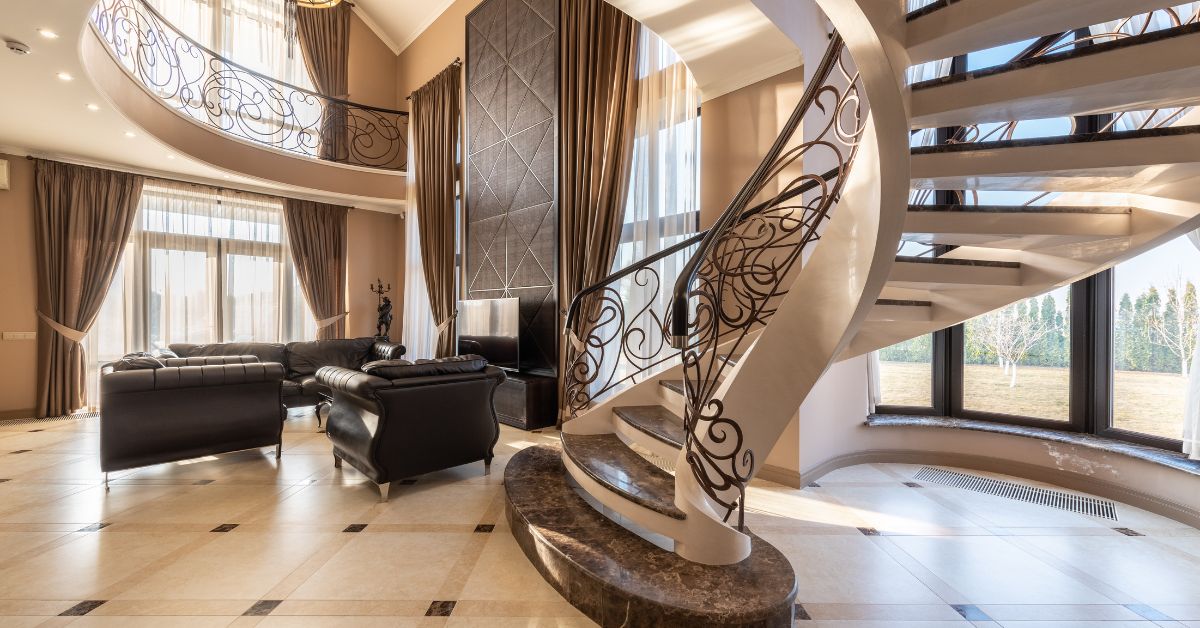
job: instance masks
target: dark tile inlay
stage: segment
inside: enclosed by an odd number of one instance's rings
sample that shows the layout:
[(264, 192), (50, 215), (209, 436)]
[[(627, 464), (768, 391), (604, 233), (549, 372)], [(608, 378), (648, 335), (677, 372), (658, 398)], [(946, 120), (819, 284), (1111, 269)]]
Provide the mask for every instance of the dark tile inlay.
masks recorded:
[(425, 614), (428, 617), (447, 617), (451, 615), (455, 607), (456, 603), (455, 601), (432, 601)]
[(802, 604), (796, 603), (794, 606), (794, 620), (813, 620), (809, 614)]
[(1174, 618), (1151, 606), (1143, 604), (1126, 604), (1124, 607), (1144, 618), (1151, 621), (1175, 621)]
[(659, 405), (649, 405), (645, 406), (631, 406), (614, 408), (614, 414), (625, 423), (659, 441), (677, 448), (681, 448), (685, 438), (683, 419), (666, 408)]
[(495, 525), (493, 524), (478, 524), (475, 528), (474, 533), (491, 533), (494, 531)]
[(674, 504), (675, 486), (675, 477), (657, 467), (631, 449), (615, 434), (581, 435), (563, 433), (562, 438), (563, 449), (574, 463), (593, 479), (626, 499), (674, 519), (685, 519), (685, 514)]
[(749, 557), (734, 565), (711, 566), (689, 561), (632, 533), (596, 510), (573, 489), (566, 476), (561, 449), (552, 445), (537, 445), (514, 454), (504, 472), (504, 493), (507, 500), (506, 515), (514, 537), (525, 555), (552, 586), (574, 606), (600, 625), (620, 625), (632, 619), (629, 624), (643, 626), (788, 626), (795, 615), (796, 579), (788, 558), (750, 531), (751, 551)]
[(248, 610), (243, 613), (243, 616), (267, 616), (282, 603), (282, 600), (259, 600), (252, 605)]
[(192, 483), (195, 485), (205, 485), (213, 483), (216, 480), (208, 479), (200, 479), (202, 480), (197, 480)]
[(410, 478), (410, 479), (399, 480), (399, 484), (403, 485), (408, 486), (414, 485), (417, 481), (417, 479)]
[(542, 430), (532, 430), (531, 433), (536, 434), (541, 434), (542, 432)]
[(965, 619), (969, 621), (992, 621), (992, 618), (982, 611), (978, 606), (972, 605), (951, 605), (954, 610)]
[(9, 478), (0, 478), (0, 483), (8, 482), (12, 480)]
[(871, 527), (859, 527), (857, 528), (863, 535), (870, 536), (880, 536), (880, 532), (876, 529)]
[(110, 525), (110, 523), (95, 523), (79, 529), (77, 532), (95, 532), (100, 530)]
[(44, 431), (44, 429), (32, 429), (34, 430), (29, 430), (29, 433), (35, 433)]
[(966, 430), (1006, 434), (1080, 446), (1110, 453), (1125, 455), (1165, 466), (1194, 475), (1200, 476), (1200, 461), (1190, 460), (1183, 453), (1085, 434), (987, 421), (934, 416), (876, 414), (868, 417), (866, 425), (870, 427), (925, 427)]
[(1132, 529), (1123, 527), (1116, 528), (1112, 528), (1116, 531), (1124, 535), (1132, 537), (1136, 537), (1145, 536), (1145, 535)]
[(817, 482), (811, 482), (807, 484), (807, 487), (812, 488), (819, 488), (822, 486)]
[(59, 614), (59, 616), (83, 616), (88, 614), (97, 608), (106, 603), (107, 600), (89, 600), (80, 602)]
[(904, 484), (904, 485), (911, 488), (922, 488), (922, 485), (918, 483), (914, 482), (907, 481), (902, 483)]
[(361, 532), (367, 528), (367, 524), (358, 523), (349, 525), (342, 531), (348, 533), (356, 533)]
[(26, 449), (22, 449), (20, 450), (16, 450), (9, 453), (14, 454), (18, 454), (27, 453), (33, 450)]
[(222, 533), (231, 531), (238, 527), (238, 524), (225, 523), (227, 524), (221, 524), (210, 531), (213, 532)]

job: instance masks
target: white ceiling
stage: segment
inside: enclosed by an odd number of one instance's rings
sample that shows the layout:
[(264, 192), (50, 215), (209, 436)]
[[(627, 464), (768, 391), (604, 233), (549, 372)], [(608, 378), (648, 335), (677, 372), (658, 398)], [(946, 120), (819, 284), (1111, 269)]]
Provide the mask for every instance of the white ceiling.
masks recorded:
[[(85, 35), (91, 38), (87, 18), (95, 0), (59, 0), (52, 2), (5, 3), (0, 10), (0, 39), (14, 39), (29, 45), (32, 54), (18, 55), (0, 47), (0, 79), (4, 88), (0, 103), (0, 152), (50, 158), (190, 181), (341, 203), (369, 209), (399, 211), (403, 201), (363, 201), (248, 177), (218, 168), (178, 152), (144, 132), (110, 104), (87, 75), (80, 57), (80, 43)], [(48, 28), (59, 34), (59, 39), (46, 39), (38, 34), (38, 28)], [(64, 82), (55, 76), (60, 72), (68, 72), (74, 80)], [(89, 102), (100, 106), (97, 112), (86, 109)]]
[(355, 12), (391, 49), (393, 53), (398, 54), (406, 48), (452, 4), (455, 0), (353, 0), (355, 4)]

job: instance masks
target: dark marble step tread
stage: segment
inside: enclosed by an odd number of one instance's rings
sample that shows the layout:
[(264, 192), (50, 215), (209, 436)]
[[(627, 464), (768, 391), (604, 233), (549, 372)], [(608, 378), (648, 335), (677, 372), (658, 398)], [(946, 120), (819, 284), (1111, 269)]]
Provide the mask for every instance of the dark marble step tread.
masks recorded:
[(685, 519), (686, 515), (674, 505), (675, 477), (652, 464), (631, 449), (615, 434), (581, 435), (563, 433), (561, 437), (564, 449), (571, 460), (593, 479), (618, 494), (633, 502), (659, 513), (675, 519)]
[(1113, 40), (1013, 62), (997, 66), (953, 74), (912, 84), (911, 89), (915, 91), (964, 82), (1032, 67), (1051, 64), (1093, 55), (1102, 54), (1117, 49), (1139, 46), (1177, 37), (1185, 36), (1200, 32), (1200, 23), (1196, 23)]
[(918, 263), (938, 265), (975, 266), (982, 267), (1021, 268), (1020, 262), (1014, 262), (987, 260), (959, 259), (937, 257), (896, 256), (896, 263)]
[(682, 395), (686, 395), (686, 386), (684, 380), (659, 380), (660, 385), (672, 391)]
[(1005, 149), (1065, 145), (1096, 142), (1103, 142), (1180, 136), (1200, 134), (1200, 125), (1186, 125), (1147, 129), (1090, 133), (1049, 137), (967, 143), (945, 144), (912, 148), (910, 152), (915, 156), (945, 153), (954, 153)]
[(947, 7), (951, 4), (962, 0), (937, 0), (937, 1), (908, 13), (905, 20), (910, 22), (938, 11)]
[(630, 406), (613, 408), (615, 415), (624, 422), (638, 430), (647, 434), (664, 443), (681, 449), (685, 438), (683, 419), (666, 408), (660, 405), (650, 406)]
[(1129, 207), (1081, 206), (1032, 206), (976, 205), (947, 204), (943, 205), (910, 205), (907, 211), (916, 213), (933, 212), (962, 213), (986, 213), (1045, 214), (1131, 214), (1133, 209)]
[(894, 306), (917, 307), (932, 307), (932, 301), (912, 300), (890, 299), (877, 299), (876, 305), (883, 306)]
[(751, 554), (736, 565), (712, 566), (689, 561), (628, 531), (590, 506), (567, 482), (559, 450), (555, 446), (539, 445), (517, 452), (507, 464), (504, 477), (507, 517), (514, 537), (533, 566), (570, 603), (601, 626), (655, 627), (660, 626), (791, 626), (797, 589), (794, 571), (784, 554), (751, 532)]

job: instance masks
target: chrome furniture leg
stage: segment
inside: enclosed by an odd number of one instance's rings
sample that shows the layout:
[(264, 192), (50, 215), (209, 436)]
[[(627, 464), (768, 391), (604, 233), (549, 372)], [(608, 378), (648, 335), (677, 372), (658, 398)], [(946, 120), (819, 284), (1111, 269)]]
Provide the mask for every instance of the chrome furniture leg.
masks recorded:
[(380, 496), (380, 502), (387, 502), (390, 488), (390, 482), (384, 483), (378, 485)]

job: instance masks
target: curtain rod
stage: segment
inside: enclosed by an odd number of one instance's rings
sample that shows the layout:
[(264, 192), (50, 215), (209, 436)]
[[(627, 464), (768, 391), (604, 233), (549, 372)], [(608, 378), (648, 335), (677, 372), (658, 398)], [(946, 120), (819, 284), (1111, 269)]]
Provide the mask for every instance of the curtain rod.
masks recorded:
[[(439, 75), (443, 72), (450, 67), (460, 66), (464, 65), (461, 57), (456, 57), (454, 61), (441, 71), (437, 74)], [(431, 79), (419, 87), (413, 92), (418, 91), (430, 83), (435, 79)], [(410, 95), (405, 98), (406, 101), (411, 101), (412, 95), (410, 92)], [(434, 78), (436, 78), (436, 74)]]

